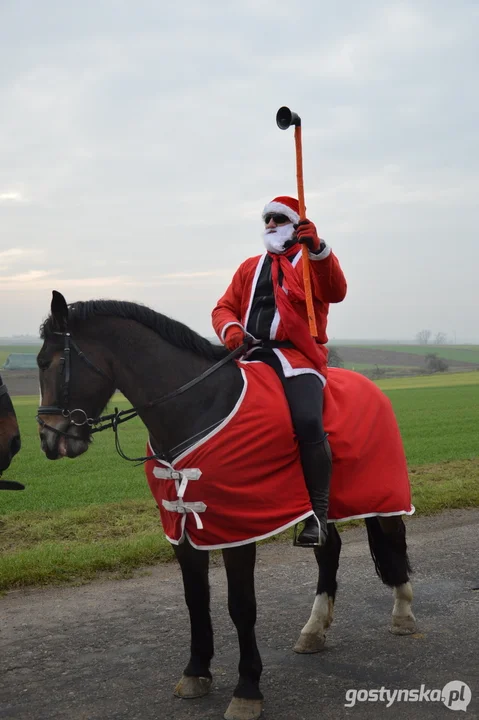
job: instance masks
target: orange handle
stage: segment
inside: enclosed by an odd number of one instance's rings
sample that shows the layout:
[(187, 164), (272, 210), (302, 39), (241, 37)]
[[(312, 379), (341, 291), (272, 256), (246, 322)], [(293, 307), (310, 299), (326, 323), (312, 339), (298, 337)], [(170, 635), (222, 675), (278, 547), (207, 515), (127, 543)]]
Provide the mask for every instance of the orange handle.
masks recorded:
[[(311, 286), (308, 249), (304, 243), (302, 246), (303, 278), (310, 334), (314, 337), (318, 335), (314, 310)], [(296, 166), (297, 185), (300, 221), (306, 218), (305, 207), (304, 190), (302, 160), (302, 145), (301, 126), (295, 125)]]

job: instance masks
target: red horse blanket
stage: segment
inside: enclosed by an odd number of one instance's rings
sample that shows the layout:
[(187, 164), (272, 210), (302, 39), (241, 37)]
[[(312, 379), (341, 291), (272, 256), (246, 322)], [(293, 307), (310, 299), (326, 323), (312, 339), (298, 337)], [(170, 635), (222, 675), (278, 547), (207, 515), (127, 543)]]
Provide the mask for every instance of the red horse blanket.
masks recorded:
[[(312, 511), (302, 472), (297, 441), (294, 436), (289, 409), (279, 380), (273, 370), (263, 363), (240, 363), (244, 381), (242, 394), (232, 412), (219, 427), (176, 459), (172, 465), (151, 460), (145, 466), (148, 482), (159, 507), (165, 535), (174, 544), (181, 542), (185, 534), (196, 548), (209, 549), (238, 545), (259, 540), (278, 533), (310, 515)], [(347, 370), (329, 369), (324, 402), (324, 424), (334, 456), (328, 519), (334, 521), (377, 515), (413, 514), (405, 456), (397, 423), (389, 400), (374, 384), (363, 376)]]

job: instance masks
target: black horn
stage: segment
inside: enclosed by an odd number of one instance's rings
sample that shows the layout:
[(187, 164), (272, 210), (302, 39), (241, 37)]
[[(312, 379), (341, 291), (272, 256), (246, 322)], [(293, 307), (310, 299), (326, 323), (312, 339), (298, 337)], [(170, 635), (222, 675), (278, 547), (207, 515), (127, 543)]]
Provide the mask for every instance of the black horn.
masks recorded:
[(276, 115), (276, 121), (277, 125), (280, 129), (284, 130), (288, 129), (292, 125), (297, 126), (301, 126), (301, 120), (300, 116), (293, 112), (287, 107), (283, 105), (278, 111)]

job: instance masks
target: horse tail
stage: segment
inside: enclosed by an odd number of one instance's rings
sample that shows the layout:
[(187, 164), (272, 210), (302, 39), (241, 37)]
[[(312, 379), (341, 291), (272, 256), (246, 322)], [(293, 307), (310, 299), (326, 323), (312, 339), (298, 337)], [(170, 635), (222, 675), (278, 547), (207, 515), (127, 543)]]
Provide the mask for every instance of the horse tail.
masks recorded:
[[(390, 587), (395, 587), (407, 582), (412, 571), (407, 551), (405, 524), (400, 516), (389, 518), (382, 518), (374, 517), (366, 518), (366, 524), (369, 546), (376, 572), (384, 584)], [(382, 526), (386, 526), (386, 530)]]

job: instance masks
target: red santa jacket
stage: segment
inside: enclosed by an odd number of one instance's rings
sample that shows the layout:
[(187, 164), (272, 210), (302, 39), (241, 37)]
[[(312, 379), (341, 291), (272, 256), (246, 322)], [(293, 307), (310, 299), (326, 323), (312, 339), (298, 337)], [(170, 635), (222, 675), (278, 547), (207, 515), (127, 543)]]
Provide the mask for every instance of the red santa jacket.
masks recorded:
[[(327, 244), (320, 254), (309, 253), (311, 284), (318, 335), (317, 340), (318, 358), (315, 364), (296, 349), (283, 348), (274, 350), (281, 362), (286, 377), (309, 372), (319, 375), (324, 383), (327, 372), (327, 349), (325, 345), (328, 340), (326, 332), (329, 304), (342, 301), (346, 295), (347, 284), (338, 260)], [(259, 277), (267, 256), (266, 252), (261, 256), (249, 258), (242, 263), (234, 275), (231, 284), (218, 302), (212, 313), (212, 324), (219, 338), (223, 343), (226, 329), (232, 325), (239, 325), (245, 330), (247, 326)], [(270, 339), (284, 341), (288, 339), (277, 308), (270, 329)], [(292, 265), (303, 288), (302, 250), (298, 244), (298, 252), (292, 259)], [(308, 323), (306, 304), (296, 304), (295, 308), (303, 322)]]

